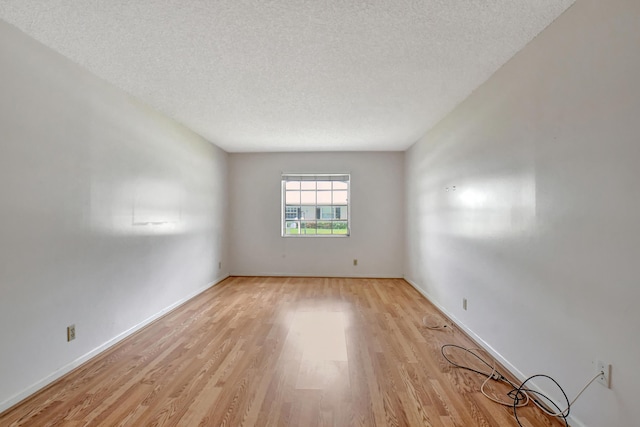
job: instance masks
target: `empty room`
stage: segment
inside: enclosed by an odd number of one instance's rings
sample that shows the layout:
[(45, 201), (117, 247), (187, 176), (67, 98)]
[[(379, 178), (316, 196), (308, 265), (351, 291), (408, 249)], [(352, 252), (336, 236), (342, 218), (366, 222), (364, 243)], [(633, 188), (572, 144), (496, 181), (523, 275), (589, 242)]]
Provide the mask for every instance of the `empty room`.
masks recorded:
[(320, 1), (198, 0), (84, 1), (0, 0), (0, 426), (429, 426), (624, 427), (640, 425), (640, 406), (635, 403), (635, 385), (640, 383), (640, 311), (635, 305), (640, 296), (640, 2), (633, 0), (404, 0)]

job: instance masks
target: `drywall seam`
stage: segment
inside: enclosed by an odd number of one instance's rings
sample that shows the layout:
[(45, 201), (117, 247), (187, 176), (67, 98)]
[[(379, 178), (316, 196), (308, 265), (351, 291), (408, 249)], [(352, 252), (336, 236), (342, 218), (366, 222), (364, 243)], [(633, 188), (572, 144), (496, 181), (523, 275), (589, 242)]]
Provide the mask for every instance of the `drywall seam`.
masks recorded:
[(131, 335), (143, 328), (207, 290), (223, 281), (231, 275), (226, 274), (218, 277), (212, 282), (196, 290), (189, 295), (177, 301), (144, 320), (76, 359), (50, 374), (18, 393), (12, 396), (0, 403), (0, 414), (14, 406), (70, 372), (89, 360), (110, 348)]

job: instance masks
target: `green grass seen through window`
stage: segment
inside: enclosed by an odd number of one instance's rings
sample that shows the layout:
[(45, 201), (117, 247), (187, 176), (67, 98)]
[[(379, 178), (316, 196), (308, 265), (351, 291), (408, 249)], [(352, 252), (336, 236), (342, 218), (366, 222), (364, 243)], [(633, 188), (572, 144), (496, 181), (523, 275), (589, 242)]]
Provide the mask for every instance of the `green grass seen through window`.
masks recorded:
[(346, 235), (348, 230), (346, 228), (338, 229), (327, 229), (305, 228), (300, 229), (296, 228), (287, 228), (286, 234), (291, 235), (305, 235), (303, 234), (312, 235), (332, 235), (330, 234), (339, 235)]

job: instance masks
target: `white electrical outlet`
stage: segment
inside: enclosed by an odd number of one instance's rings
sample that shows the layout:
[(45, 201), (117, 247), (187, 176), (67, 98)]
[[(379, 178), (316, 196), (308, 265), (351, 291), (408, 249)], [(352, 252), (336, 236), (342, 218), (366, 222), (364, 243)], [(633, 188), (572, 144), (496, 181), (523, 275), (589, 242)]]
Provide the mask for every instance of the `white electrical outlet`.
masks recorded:
[(604, 386), (611, 389), (610, 379), (611, 371), (611, 365), (599, 360), (597, 362), (597, 372), (604, 372), (598, 377), (597, 381)]

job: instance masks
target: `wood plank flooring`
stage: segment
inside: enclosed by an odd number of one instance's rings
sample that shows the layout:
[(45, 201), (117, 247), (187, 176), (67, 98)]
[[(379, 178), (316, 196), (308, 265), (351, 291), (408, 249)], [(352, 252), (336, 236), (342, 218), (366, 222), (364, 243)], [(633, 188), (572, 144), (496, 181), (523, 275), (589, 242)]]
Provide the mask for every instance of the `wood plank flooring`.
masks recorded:
[[(421, 321), (426, 314), (431, 322), (447, 322), (434, 307), (402, 279), (292, 278), (254, 278), (234, 277), (217, 285), (90, 361), (27, 400), (0, 415), (0, 426), (83, 426), (88, 425), (191, 426), (517, 426), (511, 409), (491, 402), (478, 391), (484, 378), (448, 365), (439, 351), (447, 342), (473, 348), (474, 344), (454, 326), (437, 331), (425, 328)], [(529, 427), (565, 425), (530, 406), (518, 411), (522, 424)], [(457, 361), (479, 365), (462, 354), (451, 354)], [(496, 387), (496, 393), (507, 393), (507, 387)]]

